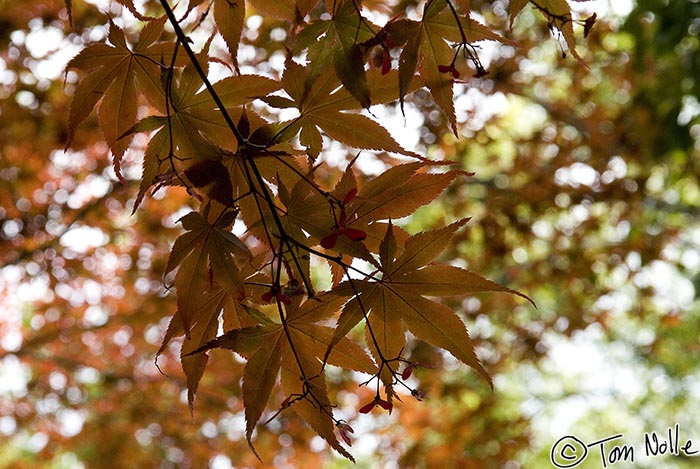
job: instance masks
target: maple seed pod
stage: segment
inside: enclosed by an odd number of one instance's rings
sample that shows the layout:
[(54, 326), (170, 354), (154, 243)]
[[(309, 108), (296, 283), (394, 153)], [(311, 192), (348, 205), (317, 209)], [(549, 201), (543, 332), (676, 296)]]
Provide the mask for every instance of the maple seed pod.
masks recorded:
[(323, 248), (326, 249), (332, 249), (335, 245), (340, 234), (341, 233), (337, 231), (333, 231), (333, 232), (323, 238), (320, 243)]
[(291, 303), (291, 298), (285, 294), (281, 293), (277, 293), (276, 295), (276, 299), (282, 303), (286, 305), (290, 305)]
[(584, 38), (587, 38), (596, 22), (597, 17), (597, 13), (593, 13), (593, 15), (585, 20), (584, 27)]
[(391, 57), (388, 51), (389, 50), (384, 49), (383, 51), (382, 58), (382, 64), (381, 73), (382, 75), (386, 75), (391, 69)]
[(367, 236), (365, 231), (353, 228), (342, 228), (342, 234), (348, 238), (353, 241), (360, 241), (365, 240)]
[(359, 410), (360, 413), (367, 414), (372, 411), (373, 408), (377, 405), (377, 401), (375, 400), (361, 407)]
[(390, 414), (394, 406), (391, 402), (381, 399), (377, 397), (371, 402), (365, 405), (359, 409), (359, 413), (367, 414), (371, 412), (375, 408), (373, 407), (379, 406), (385, 410), (389, 411)]
[(352, 188), (345, 196), (342, 202), (343, 205), (347, 204), (354, 200), (358, 192), (357, 188)]
[(352, 440), (349, 434), (354, 434), (354, 431), (351, 426), (343, 421), (339, 421), (336, 425), (339, 431), (339, 433), (344, 442), (349, 446), (352, 446)]
[(379, 406), (391, 413), (391, 412), (393, 408), (393, 404), (390, 402), (383, 400), (379, 400), (378, 403)]
[(273, 298), (275, 297), (275, 294), (273, 290), (270, 290), (261, 295), (261, 300), (265, 303), (271, 303)]

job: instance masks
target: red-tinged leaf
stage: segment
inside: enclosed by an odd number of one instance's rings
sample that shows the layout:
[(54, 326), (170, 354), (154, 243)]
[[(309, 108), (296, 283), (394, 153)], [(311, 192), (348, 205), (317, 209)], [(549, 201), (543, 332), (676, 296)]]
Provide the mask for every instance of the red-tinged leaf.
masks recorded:
[(169, 149), (169, 141), (165, 132), (158, 132), (152, 136), (144, 153), (142, 167), (142, 178), (139, 186), (139, 190), (132, 209), (132, 215), (135, 213), (149, 189), (155, 185), (165, 170), (165, 162), (159, 158), (159, 155), (167, 153)]
[(393, 265), (396, 253), (397, 247), (396, 239), (393, 232), (393, 226), (391, 220), (387, 225), (385, 235), (380, 244), (379, 250), (380, 262), (386, 271), (391, 272), (393, 269)]
[(424, 25), (421, 36), (420, 49), (418, 55), (418, 71), (425, 84), (429, 89), (432, 96), (436, 103), (443, 111), (446, 116), (454, 134), (457, 135), (456, 119), (453, 98), (453, 81), (452, 77), (440, 72), (438, 68), (441, 64), (450, 63), (454, 56), (454, 52), (444, 39), (438, 36), (432, 36), (428, 26)]
[(188, 356), (200, 353), (216, 348), (231, 350), (245, 357), (249, 357), (261, 347), (261, 345), (267, 343), (271, 340), (275, 340), (279, 332), (277, 325), (272, 325), (275, 327), (255, 325), (229, 331), (194, 350), (185, 355)]
[(132, 139), (128, 137), (120, 139), (133, 125), (136, 121), (137, 113), (137, 93), (136, 84), (131, 75), (133, 73), (130, 65), (121, 69), (110, 86), (106, 91), (98, 112), (100, 126), (113, 154), (115, 171), (121, 179), (120, 161)]
[(250, 309), (241, 303), (241, 299), (228, 296), (227, 297), (223, 307), (222, 317), (223, 321), (223, 330), (228, 331), (246, 328), (256, 325), (258, 323), (252, 317), (250, 313)]
[(363, 115), (337, 112), (325, 114), (319, 113), (306, 117), (310, 123), (319, 127), (331, 138), (352, 147), (362, 149), (392, 152), (409, 156), (419, 156), (412, 152), (407, 150), (399, 145), (385, 128), (373, 120)]
[(411, 84), (414, 80), (418, 62), (418, 55), (421, 43), (420, 24), (412, 21), (405, 26), (412, 32), (408, 37), (406, 45), (403, 49), (399, 58), (399, 94), (402, 113), (404, 112), (404, 99), (410, 88)]
[(465, 218), (437, 230), (418, 233), (407, 240), (405, 244), (402, 254), (396, 258), (391, 271), (386, 273), (393, 277), (401, 275), (408, 272), (414, 271), (420, 267), (424, 266), (434, 259), (448, 246), (449, 242), (459, 228), (468, 222), (470, 218)]
[[(114, 74), (118, 65), (118, 62), (102, 73), (92, 73), (80, 81), (77, 86), (71, 102), (69, 116), (68, 127), (69, 133), (66, 148), (70, 146), (71, 142), (76, 129), (89, 114), (101, 98), (114, 79)], [(85, 52), (91, 48), (82, 51)], [(112, 49), (107, 46), (102, 46)]]
[[(334, 74), (322, 74), (309, 85), (306, 82), (309, 76), (306, 69), (288, 59), (282, 80), (285, 90), (294, 101), (301, 115), (289, 125), (288, 132), (295, 133), (301, 131), (300, 142), (305, 146), (313, 159), (320, 153), (322, 142), (318, 127), (331, 138), (354, 148), (391, 152), (419, 158), (420, 156), (401, 147), (382, 125), (363, 115), (341, 112), (345, 109), (356, 109), (358, 105), (356, 99), (343, 87), (339, 87), (340, 83)], [(382, 100), (391, 96), (384, 90), (380, 96)], [(377, 77), (382, 77), (377, 72)], [(381, 83), (386, 81), (382, 78)]]
[[(283, 389), (290, 394), (299, 394), (306, 392), (312, 394), (313, 398), (302, 399), (295, 403), (291, 408), (307, 422), (311, 428), (335, 450), (342, 455), (354, 462), (353, 458), (340, 443), (335, 434), (335, 424), (331, 416), (331, 406), (323, 374), (319, 375), (320, 369), (320, 363), (311, 361), (306, 356), (296, 357), (289, 350), (285, 353), (282, 361), (281, 380)], [(305, 370), (304, 374), (308, 377), (305, 381), (299, 379), (299, 365)]]
[(251, 448), (255, 451), (252, 442), (252, 434), (265, 408), (277, 379), (279, 373), (281, 353), (278, 342), (283, 338), (279, 334), (275, 337), (270, 337), (267, 343), (261, 344), (259, 349), (250, 357), (244, 369), (242, 388), (242, 394), (245, 408), (246, 428), (246, 438)]
[(293, 51), (297, 54), (307, 49), (308, 75), (305, 82), (307, 90), (320, 75), (327, 73), (328, 69), (333, 65), (336, 75), (354, 98), (364, 107), (368, 107), (370, 99), (369, 90), (367, 86), (364, 67), (364, 59), (359, 45), (373, 36), (372, 25), (367, 19), (361, 17), (357, 8), (351, 1), (335, 2), (332, 8), (332, 16), (328, 19), (318, 20), (303, 28), (295, 39)]
[(336, 74), (350, 94), (360, 103), (363, 108), (369, 108), (371, 104), (370, 92), (365, 74), (364, 61), (359, 45), (355, 44), (348, 49), (336, 48), (334, 55), (334, 65)]
[(192, 415), (195, 395), (209, 358), (204, 352), (193, 356), (191, 352), (214, 339), (217, 332), (220, 314), (226, 298), (225, 293), (218, 288), (207, 292), (199, 297), (199, 302), (192, 314), (193, 325), (181, 349), (181, 361), (187, 380), (189, 409)]
[[(343, 336), (337, 343), (333, 345), (326, 361), (331, 365), (372, 375), (377, 372), (377, 366), (367, 354), (365, 350), (356, 343)], [(319, 352), (324, 353), (326, 352), (330, 343), (335, 330), (330, 328), (319, 328), (309, 329), (315, 333), (314, 337), (323, 345), (323, 349), (318, 349)]]
[(431, 296), (447, 296), (462, 295), (489, 292), (504, 292), (519, 296), (527, 300), (536, 307), (532, 299), (520, 292), (506, 287), (485, 278), (476, 273), (453, 266), (441, 264), (435, 264), (426, 266), (412, 272), (404, 277), (392, 277), (392, 285), (396, 288), (400, 288), (402, 292)]
[(315, 161), (317, 157), (318, 157), (323, 146), (323, 139), (321, 133), (315, 125), (302, 125), (299, 140), (300, 144), (306, 147), (311, 161)]
[[(369, 309), (369, 326), (365, 330), (366, 342), (376, 362), (381, 363), (386, 360), (395, 360), (400, 358), (406, 347), (405, 327), (402, 321), (403, 313), (400, 309), (396, 309), (395, 295), (388, 293), (384, 287), (374, 286), (369, 289), (368, 294), (363, 293), (362, 297), (365, 307)], [(391, 386), (395, 378), (388, 365), (381, 368), (379, 377), (386, 386)]]
[[(180, 265), (175, 281), (178, 292), (178, 311), (182, 318), (185, 331), (189, 333), (192, 317), (192, 312), (200, 298), (202, 292), (212, 287), (209, 273), (233, 299), (243, 297), (243, 278), (235, 261), (235, 257), (250, 259), (252, 255), (246, 246), (228, 230), (228, 226), (212, 225), (197, 212), (191, 212), (181, 218), (182, 225), (187, 231), (176, 240), (166, 266), (166, 275)], [(228, 224), (233, 222), (231, 217), (222, 216)]]
[(161, 344), (155, 355), (155, 361), (157, 362), (158, 357), (164, 352), (167, 346), (173, 338), (184, 334), (184, 330), (180, 316), (176, 314), (171, 317), (167, 329)]
[(457, 5), (459, 5), (460, 9), (461, 9), (463, 14), (468, 15), (469, 15), (471, 11), (470, 0), (456, 0)]
[(194, 405), (195, 395), (200, 381), (206, 368), (208, 361), (208, 355), (204, 354), (199, 354), (191, 357), (181, 357), (182, 366), (185, 373), (188, 391), (188, 407), (192, 417), (194, 414)]
[(420, 163), (413, 163), (395, 166), (391, 168), (369, 182), (359, 191), (357, 199), (347, 206), (348, 217), (354, 216), (354, 226), (367, 226), (373, 221), (393, 219), (397, 219), (410, 215), (419, 207), (431, 202), (461, 173), (452, 171), (434, 174), (415, 172), (424, 165)]
[(164, 26), (167, 21), (167, 16), (164, 15), (159, 18), (148, 18), (144, 27), (139, 36), (137, 44), (135, 47), (136, 50), (145, 50), (156, 42), (162, 34)]
[(98, 112), (101, 129), (114, 156), (115, 169), (120, 176), (120, 160), (131, 139), (122, 138), (135, 123), (139, 92), (148, 97), (149, 101), (159, 109), (164, 109), (164, 94), (159, 81), (161, 69), (158, 64), (160, 60), (168, 60), (172, 58), (172, 50), (167, 50), (161, 43), (153, 44), (163, 27), (164, 19), (149, 22), (143, 31), (144, 37), (136, 44), (133, 53), (128, 47), (123, 31), (113, 23), (110, 23), (109, 40), (113, 47), (105, 44), (95, 44), (87, 47), (68, 63), (67, 69), (77, 69), (88, 74), (78, 86), (69, 118), (69, 146), (76, 128), (101, 99)]
[[(263, 76), (251, 74), (252, 75), (239, 75), (225, 78), (215, 83), (213, 86), (219, 97), (227, 108), (230, 108), (251, 102), (256, 98), (264, 97), (280, 89), (282, 83)], [(193, 97), (191, 105), (196, 108), (200, 106), (210, 106), (213, 110), (213, 103), (205, 90)]]
[(349, 334), (352, 329), (363, 320), (364, 316), (363, 311), (363, 304), (356, 295), (360, 290), (352, 288), (351, 282), (343, 282), (331, 291), (331, 294), (337, 294), (345, 298), (348, 296), (355, 296), (345, 304), (336, 324), (334, 333), (328, 344), (326, 352), (324, 354), (324, 361), (326, 361), (334, 346)]
[(244, 296), (244, 280), (230, 250), (225, 246), (225, 242), (220, 236), (212, 236), (212, 245), (208, 251), (214, 278), (229, 295), (233, 298), (240, 298)]
[(413, 335), (433, 345), (449, 351), (453, 356), (477, 371), (486, 379), (491, 387), (493, 386), (490, 376), (483, 367), (476, 355), (469, 335), (463, 322), (452, 310), (445, 306), (426, 299), (418, 295), (412, 296), (395, 296), (396, 306), (400, 306), (402, 311), (402, 319)]
[(242, 0), (214, 0), (214, 18), (220, 33), (223, 37), (233, 61), (234, 67), (238, 69), (237, 53), (245, 18), (245, 2)]
[(230, 176), (228, 170), (220, 161), (212, 160), (205, 160), (193, 164), (184, 171), (185, 176), (189, 179), (193, 186), (198, 189), (203, 188), (205, 193), (209, 198), (229, 207), (234, 205), (233, 193), (233, 189)]
[(254, 8), (259, 13), (278, 19), (286, 20), (294, 24), (301, 22), (306, 15), (311, 11), (318, 2), (318, 0), (277, 0), (273, 2), (262, 0), (249, 0), (249, 2)]
[(189, 231), (184, 233), (176, 239), (168, 259), (167, 265), (163, 275), (166, 276), (171, 272), (194, 250), (198, 248), (201, 248), (206, 240), (206, 234), (202, 231)]
[(177, 291), (178, 314), (181, 318), (186, 335), (189, 336), (197, 307), (202, 299), (203, 293), (208, 289), (207, 260), (207, 254), (202, 248), (194, 251), (183, 260), (177, 273), (175, 280), (175, 284)]
[[(397, 84), (399, 72), (395, 70), (390, 70), (387, 74), (382, 74), (381, 70), (374, 69), (366, 72), (367, 83), (371, 91), (371, 99), (373, 105), (390, 103), (398, 101), (400, 96)], [(358, 110), (362, 108), (359, 102), (348, 93), (345, 89), (341, 87), (333, 92), (333, 102), (329, 105), (335, 108), (345, 110)], [(407, 82), (407, 92), (412, 92), (421, 87), (419, 80), (414, 80)]]
[(292, 300), (288, 295), (281, 293), (277, 293), (276, 295), (276, 299), (280, 302), (288, 306), (292, 304)]

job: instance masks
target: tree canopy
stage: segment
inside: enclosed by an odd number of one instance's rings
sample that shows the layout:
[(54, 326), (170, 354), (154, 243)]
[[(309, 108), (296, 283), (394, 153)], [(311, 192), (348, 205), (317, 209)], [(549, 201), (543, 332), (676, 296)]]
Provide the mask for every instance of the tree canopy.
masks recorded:
[[(0, 460), (18, 467), (96, 465), (203, 467), (323, 464), (337, 454), (354, 461), (353, 442), (361, 433), (373, 435), (385, 462), (495, 467), (548, 461), (526, 408), (589, 391), (582, 382), (553, 381), (547, 374), (558, 339), (573, 342), (585, 335), (628, 346), (645, 373), (639, 380), (661, 380), (676, 391), (669, 403), (676, 421), (685, 408), (697, 351), (698, 189), (697, 10), (692, 2), (672, 7), (642, 1), (623, 21), (562, 0), (494, 2), (431, 0), (426, 2), (194, 1), (94, 2), (31, 1), (6, 5), (0, 15), (2, 62), (0, 240), (2, 304), (8, 313), (0, 322), (1, 373), (22, 376), (0, 392), (0, 431), (13, 441), (0, 449)], [(631, 409), (657, 406), (660, 392), (651, 390), (627, 405)], [(642, 425), (652, 425), (659, 413), (641, 412)], [(372, 459), (366, 444), (360, 446), (358, 463)]]

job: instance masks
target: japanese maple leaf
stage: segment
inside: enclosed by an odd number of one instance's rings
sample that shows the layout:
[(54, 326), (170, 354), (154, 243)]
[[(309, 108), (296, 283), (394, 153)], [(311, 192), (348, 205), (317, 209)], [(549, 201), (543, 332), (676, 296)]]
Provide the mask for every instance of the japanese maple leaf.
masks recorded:
[(297, 54), (308, 47), (307, 84), (311, 83), (320, 75), (326, 72), (331, 66), (347, 91), (365, 108), (369, 108), (372, 101), (365, 71), (363, 54), (359, 44), (374, 36), (371, 23), (360, 16), (357, 3), (347, 0), (332, 3), (333, 10), (331, 18), (327, 20), (321, 20), (313, 22), (304, 28), (296, 38), (294, 50)]
[[(230, 206), (233, 190), (228, 172), (220, 161), (225, 151), (231, 154), (238, 149), (236, 139), (208, 90), (202, 88), (203, 83), (194, 66), (190, 63), (177, 78), (173, 77), (170, 91), (169, 114), (145, 117), (124, 134), (158, 130), (151, 138), (144, 155), (142, 179), (134, 210), (138, 207), (149, 188), (165, 175), (175, 170), (185, 174), (194, 187), (209, 186), (209, 197)], [(277, 90), (280, 86), (279, 82), (257, 75), (239, 75), (221, 79), (212, 86), (231, 116), (240, 113), (239, 106)], [(208, 42), (200, 56), (200, 66), (206, 73), (208, 69), (206, 56)]]
[(234, 66), (238, 72), (238, 65), (237, 54), (245, 19), (245, 4), (244, 0), (214, 0), (214, 19), (219, 30), (231, 55)]
[(181, 349), (181, 363), (186, 377), (188, 392), (188, 405), (192, 414), (195, 395), (201, 378), (208, 362), (208, 356), (204, 354), (190, 355), (192, 351), (203, 346), (215, 338), (218, 331), (220, 318), (222, 318), (226, 328), (236, 328), (249, 327), (255, 324), (241, 304), (217, 283), (207, 290), (208, 285), (200, 285), (203, 289), (193, 293), (197, 300), (189, 314), (191, 321), (186, 332), (179, 312), (172, 317), (162, 343), (156, 354), (156, 358), (163, 352), (174, 337), (186, 334), (186, 338)]
[(201, 301), (201, 294), (211, 288), (210, 278), (216, 279), (224, 291), (237, 300), (242, 297), (244, 280), (234, 259), (250, 259), (252, 256), (245, 244), (229, 231), (235, 215), (232, 211), (225, 212), (213, 223), (208, 222), (206, 210), (204, 216), (196, 212), (191, 212), (181, 218), (182, 225), (187, 231), (177, 238), (173, 246), (165, 271), (165, 276), (179, 265), (175, 281), (178, 294), (178, 311), (185, 333), (189, 334), (193, 323), (197, 320), (197, 309)]
[(529, 2), (544, 15), (550, 26), (560, 31), (566, 42), (569, 50), (576, 60), (585, 67), (589, 68), (583, 59), (576, 50), (576, 41), (574, 35), (573, 22), (571, 8), (566, 0), (512, 0), (509, 5), (510, 27), (512, 28), (513, 22), (515, 18)]
[[(322, 148), (322, 139), (320, 129), (333, 139), (355, 148), (393, 152), (416, 157), (420, 156), (401, 147), (383, 126), (366, 116), (345, 111), (361, 109), (362, 105), (342, 86), (335, 74), (331, 73), (322, 74), (316, 79), (309, 83), (307, 68), (291, 60), (286, 61), (286, 66), (282, 79), (282, 86), (291, 99), (279, 96), (272, 96), (265, 100), (270, 105), (280, 108), (297, 108), (301, 115), (287, 124), (286, 133), (289, 140), (299, 132), (300, 143), (305, 146), (312, 159), (316, 159)], [(398, 99), (395, 83), (396, 74), (381, 75), (378, 71), (367, 73), (369, 88), (373, 90), (372, 102), (375, 104), (389, 102)]]
[[(418, 338), (448, 351), (456, 358), (475, 369), (491, 383), (490, 377), (475, 354), (473, 345), (464, 323), (456, 313), (447, 307), (427, 297), (441, 297), (491, 291), (509, 292), (530, 300), (527, 296), (486, 279), (473, 272), (446, 264), (431, 264), (432, 260), (445, 248), (457, 229), (464, 225), (468, 220), (464, 219), (438, 230), (419, 233), (410, 237), (399, 251), (390, 223), (380, 247), (381, 277), (376, 275), (371, 279), (345, 281), (332, 291), (342, 295), (356, 295), (346, 305), (338, 321), (334, 341), (344, 336), (358, 323), (366, 317), (368, 321), (366, 329), (367, 341), (377, 361), (384, 364), (399, 358), (406, 345), (405, 330), (409, 331)], [(390, 370), (388, 366), (382, 366), (380, 377), (388, 387), (394, 382), (396, 370)]]
[(457, 52), (453, 46), (467, 47), (471, 44), (483, 40), (494, 40), (516, 45), (464, 14), (458, 14), (449, 7), (446, 0), (429, 0), (425, 6), (422, 21), (401, 20), (390, 23), (386, 30), (398, 41), (406, 41), (399, 60), (399, 85), (401, 105), (405, 96), (408, 92), (417, 70), (423, 82), (428, 88), (435, 101), (445, 113), (454, 133), (457, 134), (456, 121), (453, 99), (453, 74), (444, 72), (453, 70), (454, 59)]
[(164, 93), (160, 81), (162, 61), (169, 64), (172, 59), (173, 43), (155, 43), (162, 30), (166, 17), (147, 23), (132, 51), (128, 46), (123, 30), (110, 21), (110, 26), (108, 38), (111, 45), (99, 43), (88, 46), (67, 64), (67, 69), (76, 69), (87, 74), (78, 83), (70, 106), (68, 147), (78, 126), (99, 102), (98, 115), (100, 127), (113, 154), (115, 169), (119, 177), (121, 159), (130, 142), (130, 138), (121, 138), (136, 122), (139, 93), (145, 96), (153, 106), (161, 110), (165, 109)]
[[(335, 426), (330, 414), (331, 407), (326, 388), (322, 360), (333, 336), (334, 329), (319, 324), (340, 310), (346, 298), (325, 294), (303, 302), (296, 296), (290, 305), (284, 307), (284, 324), (269, 320), (260, 325), (232, 330), (191, 353), (197, 354), (213, 348), (229, 349), (247, 358), (247, 363), (244, 369), (242, 390), (246, 420), (246, 436), (250, 445), (253, 430), (260, 419), (279, 376), (284, 390), (295, 402), (292, 407), (335, 449), (348, 458), (353, 459), (340, 444), (334, 433)], [(376, 366), (360, 346), (344, 337), (335, 343), (327, 358), (327, 363), (345, 368), (370, 374), (376, 373)]]

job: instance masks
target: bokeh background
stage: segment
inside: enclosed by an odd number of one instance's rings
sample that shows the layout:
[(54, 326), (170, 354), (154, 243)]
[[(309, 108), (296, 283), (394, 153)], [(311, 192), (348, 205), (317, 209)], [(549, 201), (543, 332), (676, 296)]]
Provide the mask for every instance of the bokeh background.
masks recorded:
[[(697, 459), (671, 455), (645, 456), (644, 432), (668, 439), (668, 428), (678, 426), (682, 445), (691, 438), (700, 451), (699, 395), (700, 317), (700, 2), (694, 0), (593, 1), (573, 4), (581, 19), (596, 11), (599, 20), (584, 43), (577, 25), (578, 49), (589, 69), (562, 55), (562, 43), (534, 8), (526, 7), (509, 31), (508, 1), (471, 1), (474, 16), (521, 43), (521, 48), (484, 44), (478, 52), (491, 74), (456, 86), (460, 140), (446, 132), (444, 120), (427, 93), (415, 92), (405, 120), (395, 106), (374, 111), (404, 145), (433, 157), (455, 160), (477, 175), (448, 189), (439, 201), (401, 222), (413, 233), (467, 216), (473, 218), (443, 257), (527, 293), (539, 307), (502, 295), (485, 295), (453, 302), (467, 324), (485, 366), (494, 377), (495, 392), (467, 368), (422, 343), (414, 343), (413, 357), (436, 367), (417, 370), (414, 377), (428, 396), (422, 403), (408, 398), (390, 415), (357, 415), (355, 410), (372, 392), (357, 388), (352, 376), (338, 373), (335, 393), (356, 433), (353, 449), (358, 468), (393, 467), (551, 468), (550, 452), (557, 439), (572, 434), (585, 444), (623, 433), (617, 443), (634, 446), (635, 460), (624, 468), (697, 468)], [(176, 190), (160, 191), (132, 216), (144, 140), (136, 140), (124, 163), (127, 185), (117, 182), (94, 115), (76, 134), (74, 147), (65, 152), (68, 106), (77, 76), (63, 73), (66, 62), (87, 44), (106, 37), (105, 12), (125, 26), (134, 19), (113, 1), (73, 1), (73, 13), (79, 34), (71, 33), (63, 0), (0, 0), (0, 467), (25, 468), (123, 467), (198, 468), (259, 467), (243, 438), (244, 421), (237, 377), (243, 364), (216, 350), (198, 391), (194, 417), (188, 413), (176, 342), (154, 366), (154, 356), (175, 305), (161, 278), (179, 216), (189, 210), (187, 196)], [(258, 432), (256, 446), (267, 464), (277, 467), (349, 467), (296, 419), (283, 414)], [(281, 62), (280, 44), (287, 38), (282, 25), (251, 11), (240, 55), (244, 73)], [(593, 447), (578, 468), (602, 468), (598, 446)], [(397, 7), (416, 8), (414, 1), (400, 0)], [(155, 8), (154, 2), (137, 2), (138, 8)], [(332, 159), (348, 157), (336, 147)]]

